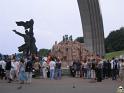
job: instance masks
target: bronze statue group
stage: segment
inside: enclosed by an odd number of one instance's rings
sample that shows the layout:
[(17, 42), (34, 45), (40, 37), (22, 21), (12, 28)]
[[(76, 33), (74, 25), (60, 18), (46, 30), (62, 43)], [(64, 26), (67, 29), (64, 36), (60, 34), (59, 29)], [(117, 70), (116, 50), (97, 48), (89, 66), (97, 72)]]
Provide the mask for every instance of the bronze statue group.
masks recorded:
[(17, 26), (21, 26), (24, 27), (25, 31), (25, 34), (23, 34), (19, 32), (18, 32), (15, 30), (12, 31), (14, 32), (18, 35), (24, 38), (25, 44), (24, 44), (19, 47), (18, 48), (19, 52), (23, 52), (24, 57), (25, 56), (28, 56), (32, 54), (37, 54), (37, 48), (35, 44), (36, 42), (33, 31), (33, 27), (34, 23), (33, 19), (30, 20), (25, 22), (21, 21), (20, 22), (16, 22)]

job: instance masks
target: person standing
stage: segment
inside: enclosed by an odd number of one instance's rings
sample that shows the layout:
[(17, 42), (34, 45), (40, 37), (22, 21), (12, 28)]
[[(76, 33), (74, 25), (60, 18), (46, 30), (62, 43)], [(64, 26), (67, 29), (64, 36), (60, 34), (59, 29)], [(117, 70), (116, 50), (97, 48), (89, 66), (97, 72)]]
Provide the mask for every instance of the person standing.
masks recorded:
[(103, 61), (102, 59), (99, 59), (99, 62), (97, 63), (96, 72), (96, 76), (97, 82), (102, 82), (102, 73)]
[(111, 64), (111, 68), (112, 80), (116, 80), (117, 78), (117, 62), (114, 57), (113, 59), (112, 57)]
[(5, 69), (6, 63), (2, 58), (0, 61), (0, 76), (2, 80), (5, 76)]
[(86, 60), (84, 60), (83, 67), (83, 78), (86, 79), (87, 79), (87, 66), (88, 68)]
[(121, 82), (122, 81), (124, 81), (124, 59), (121, 59), (120, 64), (120, 69), (119, 74)]
[(32, 75), (33, 67), (33, 63), (30, 59), (29, 57), (27, 61), (25, 68), (26, 66), (25, 70), (27, 78), (27, 83), (31, 83), (32, 81)]
[(95, 74), (96, 66), (96, 60), (94, 59), (92, 59), (91, 68), (91, 79), (95, 80), (96, 78), (96, 72)]
[(56, 64), (53, 58), (52, 58), (49, 64), (50, 70), (50, 79), (53, 80), (54, 79), (55, 69)]
[(58, 58), (56, 64), (56, 69), (57, 73), (56, 74), (56, 78), (60, 80), (61, 78), (62, 71), (61, 66), (61, 62)]
[(15, 59), (15, 63), (14, 63), (15, 65), (16, 77), (17, 82), (19, 78), (19, 60)]
[(19, 71), (19, 80), (21, 81), (20, 84), (24, 84), (24, 81), (28, 80), (27, 79), (25, 71), (25, 64), (24, 59), (22, 59), (20, 60)]
[(87, 62), (87, 78), (90, 79), (91, 79), (91, 68), (92, 62), (91, 64), (91, 59), (88, 59)]
[(77, 64), (76, 60), (74, 60), (73, 63), (72, 67), (73, 71), (72, 69), (73, 75), (74, 78), (76, 76)]
[(81, 65), (82, 65), (80, 61), (78, 60), (76, 64), (77, 65), (76, 72), (76, 77), (81, 77)]
[(35, 63), (34, 61), (33, 67), (35, 71), (35, 76), (40, 76), (40, 73), (41, 65), (39, 61), (39, 58), (35, 58)]
[(47, 63), (45, 59), (42, 64), (42, 66), (43, 78), (46, 79), (47, 77)]
[(11, 74), (12, 80), (16, 80), (14, 79), (18, 80), (18, 76), (19, 68), (19, 61), (18, 63), (14, 57), (11, 61), (11, 66), (12, 64), (11, 69)]
[(107, 78), (110, 78), (111, 76), (111, 65), (110, 60), (107, 60), (107, 68), (106, 66), (107, 70)]
[(6, 61), (6, 68), (5, 66), (6, 72), (6, 77), (8, 81), (9, 79), (8, 83), (11, 83), (12, 79), (10, 75), (11, 68), (12, 66), (11, 65), (11, 61), (9, 57)]

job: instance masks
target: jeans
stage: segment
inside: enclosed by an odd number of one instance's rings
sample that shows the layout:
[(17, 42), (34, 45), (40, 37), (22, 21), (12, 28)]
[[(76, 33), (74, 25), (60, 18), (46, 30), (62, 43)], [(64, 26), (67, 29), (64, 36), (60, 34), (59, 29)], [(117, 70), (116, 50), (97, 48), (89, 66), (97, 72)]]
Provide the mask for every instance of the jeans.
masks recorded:
[(89, 67), (87, 70), (87, 78), (90, 79), (91, 79), (91, 69)]
[(116, 69), (112, 69), (112, 80), (116, 80), (117, 78), (117, 70)]
[(61, 79), (62, 70), (61, 69), (57, 69), (57, 79)]
[(27, 78), (27, 82), (31, 83), (32, 81), (32, 72), (26, 72)]
[(47, 68), (44, 67), (42, 70), (43, 74), (43, 78), (46, 79), (47, 77)]
[(50, 79), (53, 80), (54, 79), (54, 75), (55, 71), (54, 69), (50, 69)]

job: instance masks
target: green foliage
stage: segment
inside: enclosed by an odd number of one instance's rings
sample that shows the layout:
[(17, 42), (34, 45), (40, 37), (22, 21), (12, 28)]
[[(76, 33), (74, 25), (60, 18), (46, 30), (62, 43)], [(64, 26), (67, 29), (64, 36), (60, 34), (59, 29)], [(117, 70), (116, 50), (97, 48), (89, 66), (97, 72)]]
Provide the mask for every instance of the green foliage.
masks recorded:
[(41, 49), (40, 48), (39, 53), (40, 56), (44, 56), (44, 57), (48, 55), (50, 51), (49, 49)]
[(124, 55), (124, 51), (117, 51), (115, 52), (107, 53), (105, 56), (106, 59), (112, 59), (114, 57), (119, 57), (120, 55)]
[(74, 40), (79, 42), (81, 43), (84, 43), (84, 37), (78, 37)]
[(112, 31), (109, 35), (105, 40), (105, 44), (106, 52), (112, 52), (117, 51), (124, 50), (124, 28), (119, 29), (121, 30)]

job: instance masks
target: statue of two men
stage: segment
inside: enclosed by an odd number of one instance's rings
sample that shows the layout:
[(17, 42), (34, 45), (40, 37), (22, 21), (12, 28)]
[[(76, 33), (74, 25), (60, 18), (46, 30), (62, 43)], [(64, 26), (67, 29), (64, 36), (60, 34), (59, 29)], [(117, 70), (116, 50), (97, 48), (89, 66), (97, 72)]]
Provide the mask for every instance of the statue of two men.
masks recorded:
[(25, 22), (21, 21), (20, 22), (16, 22), (17, 26), (23, 26), (25, 29), (25, 34), (23, 34), (19, 32), (18, 32), (15, 30), (12, 31), (14, 32), (18, 35), (24, 38), (25, 44), (24, 44), (19, 47), (18, 48), (19, 52), (24, 52), (22, 53), (26, 56), (33, 54), (36, 54), (37, 52), (37, 48), (35, 44), (36, 41), (34, 35), (33, 30), (33, 26), (34, 22), (32, 18), (31, 20)]
[(66, 36), (63, 36), (63, 41), (69, 41), (67, 40), (73, 41), (72, 36), (72, 34), (69, 38), (68, 35), (64, 35)]

